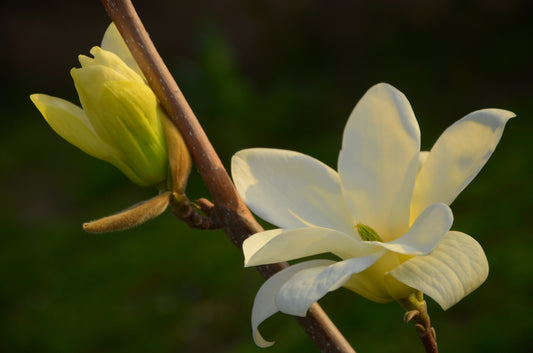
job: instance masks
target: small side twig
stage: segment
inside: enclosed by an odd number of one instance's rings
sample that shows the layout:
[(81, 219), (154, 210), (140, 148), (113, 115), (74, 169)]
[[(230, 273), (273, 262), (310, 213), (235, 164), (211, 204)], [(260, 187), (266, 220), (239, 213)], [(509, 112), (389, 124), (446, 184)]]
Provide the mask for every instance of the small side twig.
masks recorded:
[(180, 196), (172, 195), (170, 198), (170, 204), (173, 215), (187, 224), (192, 228), (208, 230), (221, 229), (222, 225), (214, 212), (214, 205), (206, 199), (201, 199), (197, 200), (198, 207), (205, 215), (200, 214), (194, 204), (184, 195)]

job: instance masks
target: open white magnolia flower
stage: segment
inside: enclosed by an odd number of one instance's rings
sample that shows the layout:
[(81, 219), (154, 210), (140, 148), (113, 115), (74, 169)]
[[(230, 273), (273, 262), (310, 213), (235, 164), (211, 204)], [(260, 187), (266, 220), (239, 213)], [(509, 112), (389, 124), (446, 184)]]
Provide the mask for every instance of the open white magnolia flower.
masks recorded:
[(506, 110), (486, 109), (471, 113), (454, 124), (443, 133), (429, 152), (421, 152), (419, 127), (409, 102), (401, 92), (387, 84), (378, 84), (370, 89), (355, 107), (346, 125), (338, 165), (338, 173), (314, 158), (292, 151), (259, 148), (240, 151), (232, 158), (232, 174), (238, 191), (245, 202), (258, 216), (280, 228), (255, 234), (244, 242), (245, 266), (253, 266), (291, 260), (324, 253), (334, 253), (340, 260), (314, 260), (301, 262), (278, 273), (266, 281), (257, 294), (253, 307), (252, 322), (255, 342), (262, 347), (272, 344), (262, 338), (258, 331), (259, 324), (278, 311), (304, 317), (311, 304), (330, 291), (345, 287), (375, 302), (386, 302), (404, 298), (419, 290), (433, 298), (444, 309), (449, 308), (484, 282), (488, 274), (488, 262), (481, 247), (470, 235), (450, 230), (454, 218), (449, 205), (477, 174), (493, 152), (501, 137), (505, 124), (514, 114)]

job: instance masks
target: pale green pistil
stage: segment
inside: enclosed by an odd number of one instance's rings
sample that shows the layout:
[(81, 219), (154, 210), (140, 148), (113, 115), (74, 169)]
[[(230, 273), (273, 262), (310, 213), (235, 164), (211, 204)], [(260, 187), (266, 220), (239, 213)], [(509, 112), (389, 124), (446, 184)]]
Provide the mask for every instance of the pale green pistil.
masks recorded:
[(383, 240), (382, 239), (374, 229), (368, 226), (361, 223), (358, 223), (356, 226), (358, 232), (360, 236), (363, 241), (376, 241), (383, 242)]

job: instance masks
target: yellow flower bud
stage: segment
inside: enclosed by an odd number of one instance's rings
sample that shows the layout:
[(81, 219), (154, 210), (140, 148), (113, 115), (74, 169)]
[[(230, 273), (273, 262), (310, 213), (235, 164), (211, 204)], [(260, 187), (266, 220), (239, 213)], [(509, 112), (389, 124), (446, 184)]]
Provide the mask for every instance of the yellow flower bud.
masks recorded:
[[(82, 108), (62, 99), (42, 94), (32, 94), (30, 98), (53, 129), (66, 140), (92, 156), (110, 162), (122, 171), (132, 181), (142, 186), (149, 186), (159, 184), (167, 180), (169, 169), (168, 155), (163, 123), (168, 118), (162, 110), (154, 93), (148, 85), (113, 23), (104, 36), (102, 47), (93, 47), (90, 52), (94, 58), (80, 55), (79, 60), (82, 68), (73, 68), (71, 72)], [(189, 160), (188, 153), (183, 143), (183, 148), (179, 152), (186, 155), (185, 160)]]

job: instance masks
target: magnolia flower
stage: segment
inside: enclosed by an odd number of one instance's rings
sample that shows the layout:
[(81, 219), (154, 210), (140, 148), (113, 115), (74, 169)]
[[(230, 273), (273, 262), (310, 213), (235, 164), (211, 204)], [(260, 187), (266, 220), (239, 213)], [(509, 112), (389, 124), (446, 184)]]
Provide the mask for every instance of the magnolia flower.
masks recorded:
[(238, 152), (232, 159), (232, 174), (238, 191), (245, 202), (258, 216), (280, 228), (254, 234), (243, 243), (246, 267), (291, 260), (324, 253), (333, 253), (339, 260), (313, 260), (301, 262), (278, 273), (266, 281), (257, 294), (251, 315), (255, 342), (262, 347), (273, 343), (263, 340), (257, 329), (260, 323), (278, 311), (304, 317), (311, 304), (331, 291), (344, 287), (376, 302), (387, 302), (404, 298), (419, 291), (431, 296), (445, 311), (483, 283), (488, 274), (488, 263), (481, 246), (469, 235), (451, 230), (453, 216), (449, 206), (461, 191), (469, 184), (489, 158), (499, 141), (506, 123), (514, 114), (506, 110), (486, 109), (471, 113), (454, 124), (443, 133), (429, 152), (420, 152), (420, 131), (410, 104), (403, 94), (388, 84), (378, 84), (370, 89), (355, 107), (345, 128), (337, 172), (316, 159), (297, 152), (272, 149), (249, 149)]
[[(90, 52), (95, 58), (79, 55), (81, 68), (73, 68), (71, 72), (80, 100), (82, 108), (65, 100), (43, 94), (32, 94), (31, 99), (51, 127), (62, 137), (85, 152), (95, 157), (109, 162), (117, 167), (132, 181), (142, 186), (149, 186), (162, 183), (167, 179), (169, 168), (166, 135), (168, 140), (169, 132), (173, 128), (161, 108), (155, 95), (149, 86), (114, 24), (111, 24), (104, 36), (101, 47), (93, 47)], [(190, 168), (189, 156), (182, 141), (177, 141), (181, 148), (180, 154), (185, 155), (183, 166), (187, 175)], [(182, 140), (178, 132), (174, 129), (171, 139)]]

